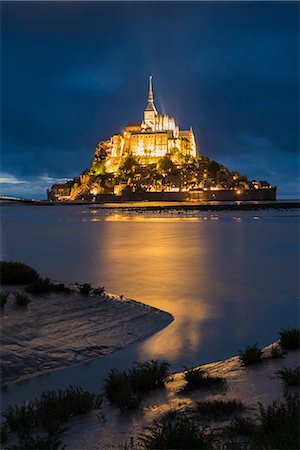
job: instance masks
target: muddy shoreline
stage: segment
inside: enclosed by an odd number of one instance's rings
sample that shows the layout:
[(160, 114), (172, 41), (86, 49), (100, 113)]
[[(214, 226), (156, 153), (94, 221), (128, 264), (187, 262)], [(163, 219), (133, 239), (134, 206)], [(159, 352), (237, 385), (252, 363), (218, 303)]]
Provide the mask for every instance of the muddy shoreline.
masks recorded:
[[(160, 330), (174, 320), (172, 315), (139, 302), (110, 294), (99, 296), (91, 295), (85, 296), (75, 291), (69, 294), (61, 293), (35, 294), (31, 296), (31, 301), (27, 307), (22, 307), (15, 305), (13, 298), (9, 299), (1, 315), (2, 322), (1, 345), (1, 387), (71, 366), (90, 361), (124, 348), (130, 344), (148, 336)], [(2, 290), (7, 290), (7, 286), (2, 286)], [(9, 287), (12, 292), (17, 287)]]

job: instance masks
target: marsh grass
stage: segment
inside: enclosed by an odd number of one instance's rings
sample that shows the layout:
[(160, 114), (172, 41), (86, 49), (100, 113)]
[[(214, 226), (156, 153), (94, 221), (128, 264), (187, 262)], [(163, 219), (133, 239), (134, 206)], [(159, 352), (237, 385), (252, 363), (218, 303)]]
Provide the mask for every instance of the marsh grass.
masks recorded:
[(143, 398), (141, 394), (142, 393), (136, 392), (131, 387), (129, 382), (127, 382), (121, 386), (116, 392), (113, 398), (113, 402), (121, 411), (137, 409), (142, 401), (144, 399)]
[(164, 386), (168, 379), (169, 375), (169, 364), (164, 361), (157, 361), (153, 360), (146, 362), (138, 363), (131, 369), (127, 372), (122, 372), (112, 368), (104, 382), (104, 390), (106, 395), (110, 402), (116, 404), (121, 410), (138, 408), (143, 398), (143, 394), (153, 389)]
[(165, 361), (160, 361), (152, 360), (147, 362), (137, 363), (136, 366), (129, 370), (129, 374), (130, 384), (134, 391), (143, 393), (161, 387), (165, 385), (169, 378), (169, 370), (170, 364)]
[(139, 440), (141, 441), (143, 448), (148, 449), (213, 449), (211, 429), (204, 428), (199, 426), (198, 423), (193, 420), (179, 415), (175, 420), (164, 420), (161, 422), (154, 422), (153, 426), (149, 428), (147, 432), (140, 436)]
[(83, 414), (101, 406), (101, 398), (83, 390), (81, 387), (71, 386), (65, 390), (50, 391), (44, 392), (39, 399), (34, 402), (38, 418), (38, 422), (45, 427), (50, 423), (56, 422), (60, 423), (65, 421), (70, 417)]
[(276, 372), (286, 386), (299, 386), (300, 376), (300, 366), (297, 367), (293, 369), (289, 368), (284, 368)]
[(280, 346), (285, 350), (295, 349), (299, 348), (300, 344), (300, 330), (296, 328), (286, 328), (288, 329), (283, 329), (278, 333)]
[(242, 411), (245, 409), (245, 405), (240, 401), (234, 399), (230, 400), (214, 400), (208, 401), (198, 402), (196, 408), (198, 414), (201, 418), (209, 420), (225, 418), (234, 414)]
[(292, 396), (287, 394), (284, 401), (273, 401), (272, 404), (265, 407), (259, 402), (259, 413), (257, 416), (259, 423), (259, 427), (257, 432), (253, 437), (252, 448), (275, 449), (299, 449), (299, 395)]
[(104, 286), (102, 287), (94, 288), (93, 290), (93, 294), (97, 295), (102, 296), (105, 294), (105, 290)]
[(273, 359), (276, 359), (283, 358), (284, 354), (284, 350), (283, 352), (282, 348), (273, 346), (271, 350), (271, 356), (269, 356)]
[(187, 369), (187, 367), (184, 373), (184, 378), (187, 383), (186, 388), (193, 389), (201, 387), (205, 387), (222, 386), (226, 385), (226, 379), (222, 377), (218, 377), (212, 376), (208, 374), (203, 370), (199, 368), (193, 368)]
[(7, 442), (9, 436), (9, 432), (8, 427), (6, 423), (1, 423), (0, 426), (0, 442), (1, 444)]
[(9, 406), (3, 414), (3, 416), (6, 420), (5, 424), (9, 429), (11, 431), (16, 433), (21, 436), (27, 435), (37, 424), (37, 419), (36, 410), (32, 402), (28, 403), (29, 404), (24, 403), (23, 405), (19, 406)]
[(249, 436), (253, 435), (257, 430), (257, 425), (253, 419), (248, 417), (234, 417), (231, 422), (227, 429), (228, 429), (229, 433), (238, 435)]
[[(21, 406), (9, 406), (3, 414), (5, 420), (4, 424), (8, 430), (18, 435), (22, 442), (30, 440), (35, 429), (47, 431), (51, 443), (54, 438), (62, 434), (67, 428), (61, 428), (61, 424), (71, 417), (83, 414), (95, 409), (100, 409), (102, 401), (101, 396), (96, 396), (86, 391), (79, 387), (70, 386), (69, 388), (63, 391), (61, 390), (44, 392), (39, 399)], [(16, 448), (28, 448), (20, 446)], [(40, 447), (31, 447), (35, 449)], [(48, 447), (51, 448), (58, 448), (56, 447)]]
[(2, 309), (5, 305), (9, 296), (10, 292), (8, 291), (4, 291), (0, 293), (0, 306)]
[(2, 284), (27, 284), (32, 282), (38, 279), (39, 277), (38, 273), (32, 268), (25, 264), (19, 262), (9, 261), (0, 261), (0, 278)]
[(69, 293), (70, 289), (62, 283), (53, 283), (50, 278), (39, 278), (31, 283), (25, 288), (26, 292), (33, 293), (43, 293), (56, 292), (60, 292)]
[(255, 364), (262, 362), (262, 350), (258, 347), (256, 342), (256, 344), (255, 344), (251, 346), (248, 345), (244, 350), (239, 350), (239, 356), (240, 360), (244, 366), (247, 366)]
[(24, 292), (19, 292), (15, 291), (17, 292), (13, 292), (14, 298), (15, 296), (15, 301), (18, 306), (27, 306), (30, 302), (31, 300), (29, 295)]
[(79, 289), (79, 292), (84, 295), (89, 295), (92, 291), (92, 287), (90, 283), (83, 283), (85, 284), (78, 285)]
[(65, 446), (61, 447), (61, 440), (59, 435), (52, 435), (44, 436), (37, 434), (34, 436), (29, 436), (24, 438), (20, 440), (19, 445), (10, 446), (9, 449), (22, 450), (54, 450), (60, 448), (64, 450)]

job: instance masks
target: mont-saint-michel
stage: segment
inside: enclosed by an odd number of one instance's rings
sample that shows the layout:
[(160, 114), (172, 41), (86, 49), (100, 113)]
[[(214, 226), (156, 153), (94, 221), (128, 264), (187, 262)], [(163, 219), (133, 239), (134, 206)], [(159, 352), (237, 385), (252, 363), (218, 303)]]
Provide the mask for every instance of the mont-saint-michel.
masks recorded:
[(124, 130), (116, 133), (108, 139), (97, 144), (91, 166), (77, 177), (62, 184), (55, 184), (48, 191), (48, 199), (52, 201), (91, 201), (95, 202), (118, 201), (141, 201), (145, 200), (162, 201), (239, 201), (276, 200), (276, 187), (272, 187), (268, 181), (262, 180), (249, 180), (247, 176), (234, 170), (230, 170), (202, 153), (200, 144), (196, 142), (192, 126), (186, 130), (181, 130), (173, 117), (158, 112), (154, 102), (153, 79), (149, 76), (148, 97), (142, 120), (136, 123), (128, 123)]

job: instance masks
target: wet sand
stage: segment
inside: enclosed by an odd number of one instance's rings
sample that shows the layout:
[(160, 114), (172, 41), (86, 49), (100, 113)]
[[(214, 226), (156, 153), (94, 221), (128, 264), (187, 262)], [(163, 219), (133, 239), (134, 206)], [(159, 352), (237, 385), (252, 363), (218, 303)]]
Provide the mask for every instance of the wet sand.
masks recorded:
[[(21, 381), (48, 372), (95, 359), (126, 347), (130, 344), (154, 333), (164, 327), (174, 319), (172, 315), (139, 302), (112, 295), (99, 296), (83, 295), (77, 292), (66, 293), (31, 294), (31, 301), (27, 307), (17, 306), (12, 294), (1, 312), (2, 331), (1, 336), (1, 381), (2, 387), (12, 382)], [(15, 287), (2, 286), (2, 290), (16, 291)]]
[[(242, 401), (249, 408), (244, 415), (253, 417), (257, 411), (259, 401), (265, 405), (269, 404), (274, 400), (282, 399), (284, 392), (283, 382), (276, 376), (276, 371), (284, 367), (295, 368), (299, 363), (299, 350), (289, 351), (283, 358), (275, 359), (268, 359), (272, 346), (268, 346), (264, 350), (265, 361), (257, 365), (242, 367), (238, 355), (222, 361), (200, 366), (211, 375), (226, 377), (227, 389), (210, 389), (202, 388), (187, 392), (183, 390), (185, 383), (182, 372), (175, 374), (172, 381), (168, 383), (164, 389), (158, 389), (147, 395), (140, 409), (136, 411), (121, 412), (115, 407), (106, 402), (103, 409), (105, 421), (98, 420), (99, 411), (94, 411), (87, 415), (73, 419), (69, 424), (72, 428), (62, 438), (63, 442), (67, 444), (67, 448), (78, 449), (99, 449), (106, 450), (114, 448), (118, 449), (122, 443), (129, 442), (130, 438), (146, 431), (147, 427), (151, 426), (154, 420), (158, 420), (165, 413), (169, 411), (185, 411), (194, 407), (197, 401), (236, 399)], [(207, 422), (213, 427), (225, 427), (231, 420), (216, 422)], [(289, 389), (291, 393), (297, 391), (297, 387)]]

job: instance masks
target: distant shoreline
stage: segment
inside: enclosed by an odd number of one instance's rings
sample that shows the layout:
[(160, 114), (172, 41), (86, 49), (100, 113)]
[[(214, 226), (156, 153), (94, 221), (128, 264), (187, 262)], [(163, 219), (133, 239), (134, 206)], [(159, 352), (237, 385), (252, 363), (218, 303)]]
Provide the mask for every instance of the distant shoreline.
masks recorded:
[(261, 201), (229, 202), (225, 201), (219, 202), (187, 202), (127, 202), (105, 203), (85, 201), (53, 201), (43, 200), (17, 199), (13, 199), (5, 198), (0, 196), (0, 206), (20, 205), (37, 206), (88, 206), (97, 209), (130, 209), (135, 211), (150, 210), (154, 211), (171, 210), (188, 210), (209, 211), (240, 210), (252, 210), (275, 209), (300, 209), (300, 201)]

